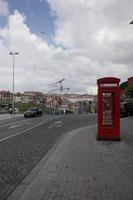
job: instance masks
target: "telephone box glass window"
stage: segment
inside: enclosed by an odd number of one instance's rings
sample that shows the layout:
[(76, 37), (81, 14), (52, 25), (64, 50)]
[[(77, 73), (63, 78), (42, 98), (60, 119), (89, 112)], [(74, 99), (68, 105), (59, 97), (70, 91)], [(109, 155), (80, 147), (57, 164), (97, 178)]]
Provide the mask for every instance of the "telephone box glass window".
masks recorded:
[(102, 93), (103, 103), (103, 119), (102, 124), (104, 127), (109, 126), (114, 126), (115, 118), (115, 93), (113, 92), (104, 92)]

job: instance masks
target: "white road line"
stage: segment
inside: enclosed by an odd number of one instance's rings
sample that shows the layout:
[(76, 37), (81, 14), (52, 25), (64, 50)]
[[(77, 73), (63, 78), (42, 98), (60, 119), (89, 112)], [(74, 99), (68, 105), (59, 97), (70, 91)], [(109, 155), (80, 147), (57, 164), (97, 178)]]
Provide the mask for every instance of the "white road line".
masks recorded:
[(57, 121), (52, 124), (54, 125), (49, 126), (48, 129), (56, 128), (61, 127), (62, 127), (62, 121)]
[(13, 125), (8, 128), (9, 129), (10, 129), (22, 126), (22, 124), (17, 124), (19, 125)]
[(8, 139), (16, 136), (28, 131), (33, 129), (34, 128), (35, 128), (47, 122), (48, 121), (43, 121), (45, 122), (42, 122), (34, 126), (19, 132), (7, 137), (0, 139), (0, 143), (1, 142)]
[(26, 120), (20, 120), (22, 121), (13, 122), (2, 125), (0, 127), (1, 128), (12, 125), (19, 124), (17, 123), (28, 121)]
[(55, 126), (51, 125), (53, 126), (49, 126), (48, 129), (51, 129)]
[(61, 124), (63, 122), (59, 121), (54, 122), (55, 125)]

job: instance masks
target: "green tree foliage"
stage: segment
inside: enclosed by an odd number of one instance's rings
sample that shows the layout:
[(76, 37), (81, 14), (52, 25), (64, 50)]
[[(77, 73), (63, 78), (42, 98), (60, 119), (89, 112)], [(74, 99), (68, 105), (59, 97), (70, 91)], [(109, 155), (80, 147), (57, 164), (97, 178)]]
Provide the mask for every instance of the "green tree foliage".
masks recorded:
[(132, 97), (133, 97), (133, 86), (128, 86), (126, 89), (126, 95)]
[(120, 84), (120, 89), (126, 89), (128, 86), (128, 81), (124, 82)]
[(40, 107), (43, 111), (45, 109), (44, 105), (39, 105), (35, 103), (31, 102), (29, 103), (16, 103), (15, 108), (16, 106), (19, 110), (19, 111), (23, 113), (24, 112), (31, 107)]

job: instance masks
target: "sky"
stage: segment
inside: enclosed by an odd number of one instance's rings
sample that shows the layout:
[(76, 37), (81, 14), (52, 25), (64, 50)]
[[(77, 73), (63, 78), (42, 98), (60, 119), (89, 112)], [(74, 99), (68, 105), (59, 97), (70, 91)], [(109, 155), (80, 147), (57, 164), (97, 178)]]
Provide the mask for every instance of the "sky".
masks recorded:
[[(13, 56), (9, 55), (10, 50), (11, 51), (20, 53), (15, 56), (15, 92), (34, 91), (47, 92), (52, 89), (59, 88), (59, 84), (51, 86), (50, 83), (56, 82), (62, 79), (66, 79), (62, 82), (64, 88), (70, 88), (69, 93), (96, 93), (97, 83), (97, 79), (104, 77), (116, 77), (121, 79), (121, 82), (126, 81), (129, 77), (133, 76), (133, 25), (128, 24), (133, 20), (133, 0), (62, 0), (25, 0), (21, 1), (15, 0), (0, 0), (0, 90), (8, 90), (12, 91), (13, 73)], [(63, 93), (67, 93), (68, 91), (64, 89)]]

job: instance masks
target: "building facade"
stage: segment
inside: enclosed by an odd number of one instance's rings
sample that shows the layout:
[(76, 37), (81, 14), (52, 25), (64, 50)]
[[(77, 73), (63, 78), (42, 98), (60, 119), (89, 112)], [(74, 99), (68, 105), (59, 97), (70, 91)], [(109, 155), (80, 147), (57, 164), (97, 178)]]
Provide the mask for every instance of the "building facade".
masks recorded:
[(133, 77), (129, 77), (131, 78), (128, 78), (128, 86), (133, 86)]
[(1, 92), (0, 90), (0, 101), (3, 103), (11, 103), (13, 98), (13, 94), (9, 91), (2, 90)]

